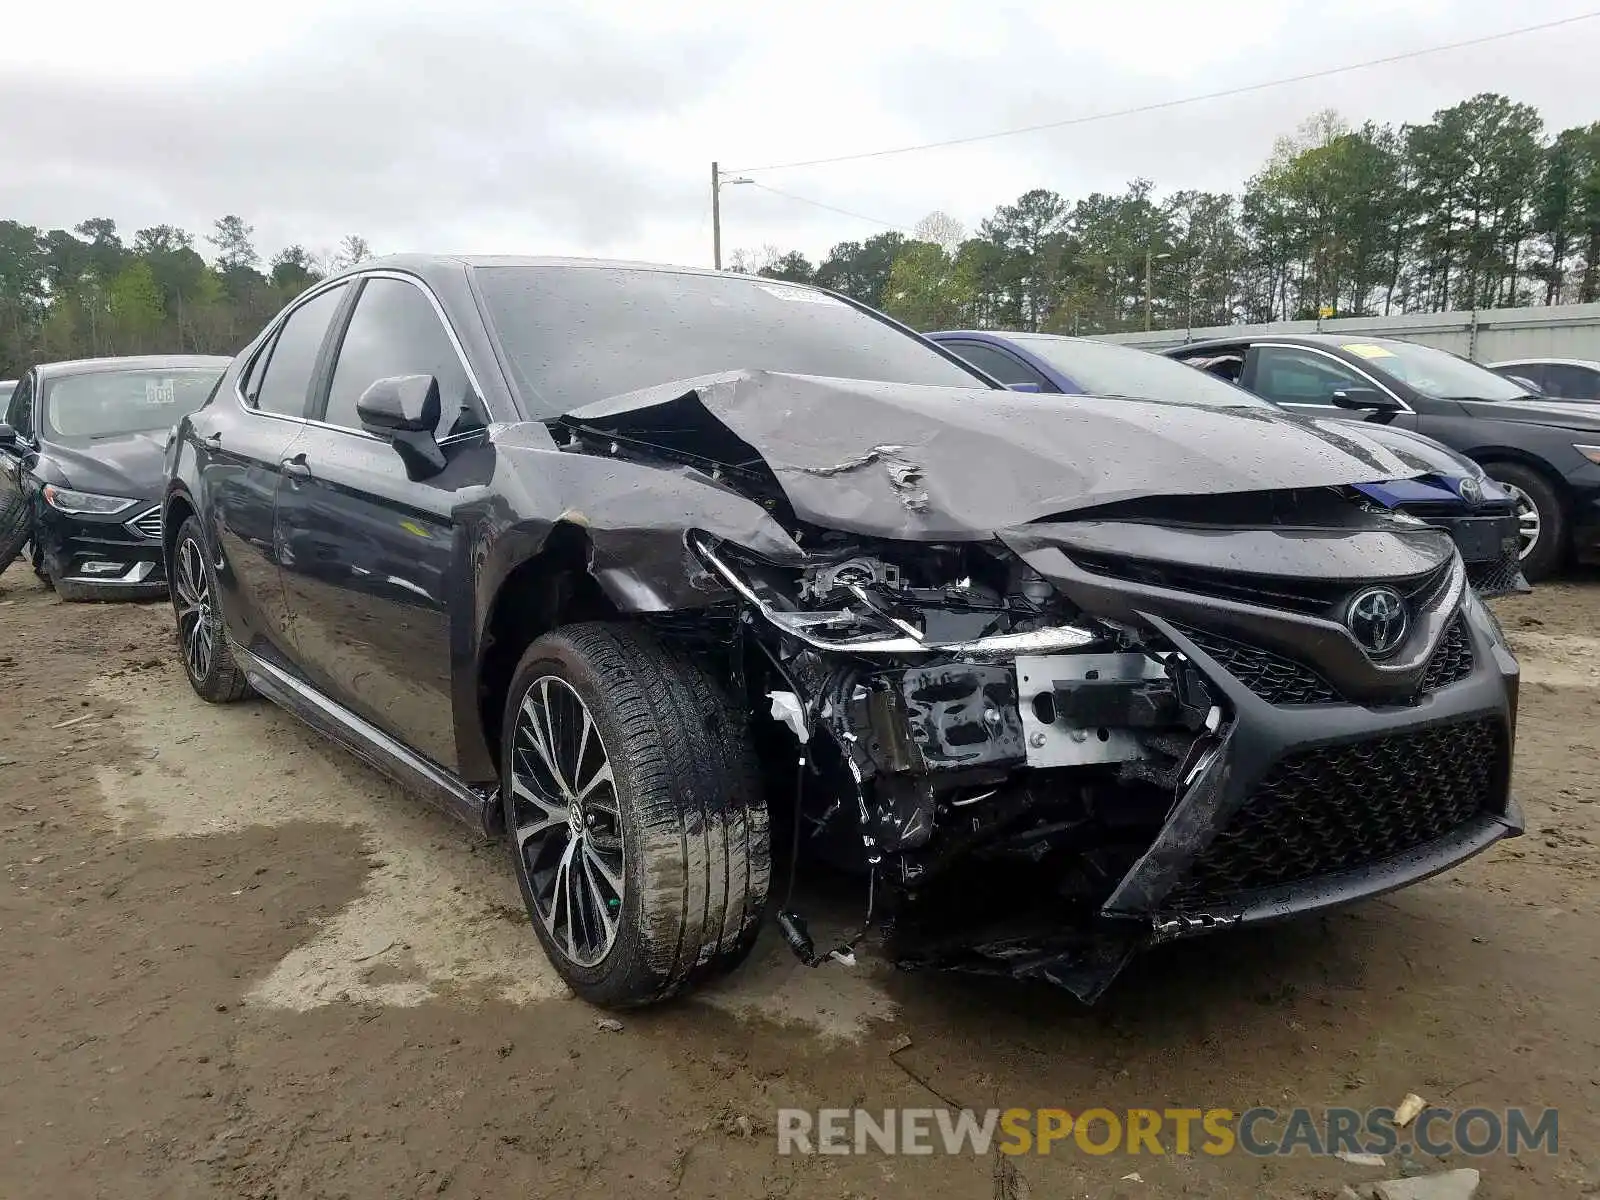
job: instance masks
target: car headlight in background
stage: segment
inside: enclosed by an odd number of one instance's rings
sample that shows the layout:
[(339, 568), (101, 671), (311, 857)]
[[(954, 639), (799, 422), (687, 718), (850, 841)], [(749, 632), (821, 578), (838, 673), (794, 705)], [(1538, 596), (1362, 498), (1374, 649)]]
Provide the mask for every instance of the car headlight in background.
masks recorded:
[(63, 513), (82, 515), (115, 515), (140, 503), (134, 499), (83, 492), (48, 484), (43, 490), (44, 499), (50, 506)]
[(1574, 449), (1581, 455), (1593, 463), (1600, 465), (1600, 446), (1579, 444), (1574, 444)]

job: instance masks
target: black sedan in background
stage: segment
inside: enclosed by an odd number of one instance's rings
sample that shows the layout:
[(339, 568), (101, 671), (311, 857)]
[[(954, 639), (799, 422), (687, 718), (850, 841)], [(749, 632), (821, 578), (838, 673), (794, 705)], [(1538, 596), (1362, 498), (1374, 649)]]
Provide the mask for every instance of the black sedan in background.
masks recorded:
[[(1459, 549), (1470, 580), (1485, 598), (1528, 589), (1520, 569), (1518, 521), (1510, 495), (1498, 488), (1475, 463), (1418, 432), (1371, 424), (1351, 415), (1332, 422), (1317, 418), (1319, 426), (1334, 436), (1352, 429), (1383, 446), (1415, 470), (1416, 478), (1360, 485), (1360, 490), (1377, 502), (1448, 531)], [(943, 331), (927, 335), (1009, 385), (1049, 393), (1082, 394), (1110, 399), (1216, 402), (1241, 390), (1209, 370), (1196, 371), (1149, 351), (1096, 340), (1048, 334), (983, 331)]]
[(230, 360), (211, 356), (151, 356), (94, 359), (36, 365), (22, 377), (7, 402), (0, 437), (0, 566), (8, 565), (25, 539), (33, 542), (35, 568), (63, 599), (105, 599), (166, 594), (161, 547), (160, 503), (164, 446), (175, 423), (205, 402)]
[(1364, 412), (1368, 420), (1424, 433), (1478, 462), (1517, 502), (1522, 540), (1523, 573), (1533, 581), (1552, 575), (1571, 555), (1589, 562), (1600, 558), (1600, 410), (1593, 405), (1565, 404), (1529, 394), (1523, 385), (1445, 351), (1396, 339), (1325, 335), (1262, 335), (1185, 344), (1165, 351), (1168, 356), (1201, 366), (1293, 411), (1318, 417)]

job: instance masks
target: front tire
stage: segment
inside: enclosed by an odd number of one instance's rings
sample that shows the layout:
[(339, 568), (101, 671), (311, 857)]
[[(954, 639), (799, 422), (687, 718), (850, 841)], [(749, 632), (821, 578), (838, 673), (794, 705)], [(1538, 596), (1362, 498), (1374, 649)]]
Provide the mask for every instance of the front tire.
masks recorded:
[(19, 491), (12, 494), (0, 508), (0, 573), (9, 567), (31, 535), (29, 500)]
[(1566, 515), (1559, 496), (1547, 478), (1536, 469), (1516, 462), (1494, 462), (1485, 464), (1486, 473), (1510, 492), (1516, 505), (1520, 531), (1523, 541), (1520, 552), (1523, 574), (1532, 583), (1552, 576), (1562, 564), (1566, 542)]
[(627, 1009), (660, 1001), (735, 967), (753, 946), (765, 905), (771, 868), (768, 816), (742, 714), (704, 671), (637, 626), (594, 623), (564, 627), (538, 640), (526, 651), (511, 681), (502, 728), (502, 793), (509, 841), (518, 883), (537, 936), (558, 973), (579, 996), (602, 1007)]
[(215, 569), (198, 518), (191, 516), (180, 525), (168, 570), (169, 588), (176, 619), (178, 640), (187, 676), (195, 692), (210, 703), (230, 703), (243, 698), (251, 691), (247, 679), (232, 656), (226, 636)]

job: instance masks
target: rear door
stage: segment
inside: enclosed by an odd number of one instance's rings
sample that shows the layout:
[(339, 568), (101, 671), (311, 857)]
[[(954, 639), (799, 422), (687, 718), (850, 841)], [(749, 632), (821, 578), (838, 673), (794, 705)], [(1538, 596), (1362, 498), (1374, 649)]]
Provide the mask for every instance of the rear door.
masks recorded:
[[(278, 496), (276, 526), (298, 660), (312, 682), (340, 703), (448, 770), (457, 767), (451, 691), (451, 580), (467, 581), (471, 572), (452, 517), (459, 504), (483, 496), (489, 468), (485, 415), (479, 390), (435, 299), (418, 279), (380, 272), (364, 278), (303, 440), (295, 444), (290, 474)], [(441, 474), (414, 481), (387, 438), (363, 428), (356, 411), (357, 398), (378, 378), (428, 374), (438, 379), (443, 413), (435, 433), (448, 463)], [(460, 598), (465, 621), (471, 600)]]
[(311, 295), (289, 311), (238, 377), (233, 396), (207, 406), (192, 418), (200, 480), (222, 564), (218, 579), (230, 635), (236, 643), (281, 662), (293, 656), (273, 523), (274, 502), (292, 447), (302, 435), (314, 381), (325, 367), (325, 346), (335, 318), (351, 291), (349, 284), (339, 284)]

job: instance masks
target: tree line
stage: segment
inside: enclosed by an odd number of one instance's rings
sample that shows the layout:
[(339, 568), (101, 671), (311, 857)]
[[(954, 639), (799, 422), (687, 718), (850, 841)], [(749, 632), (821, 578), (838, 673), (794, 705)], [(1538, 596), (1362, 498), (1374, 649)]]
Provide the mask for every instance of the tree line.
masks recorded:
[(254, 229), (236, 214), (219, 217), (205, 241), (211, 250), (210, 262), (199, 251), (192, 233), (167, 224), (138, 229), (126, 243), (112, 218), (92, 218), (68, 229), (41, 229), (0, 219), (0, 378), (14, 378), (34, 362), (141, 353), (234, 353), (291, 298), (331, 270), (372, 257), (365, 239), (348, 235), (334, 252), (318, 256), (300, 245), (286, 246), (264, 263), (253, 242)]
[(1136, 179), (1120, 194), (1096, 193), (1074, 201), (1041, 187), (999, 206), (971, 235), (944, 213), (932, 213), (913, 229), (836, 244), (818, 264), (773, 246), (734, 254), (734, 269), (829, 287), (884, 310), (918, 329), (972, 327), (1087, 334), (1143, 328), (1179, 328), (1300, 319), (1591, 301), (1600, 298), (1600, 122), (1547, 134), (1537, 109), (1489, 92), (1437, 112), (1426, 124), (1350, 126), (1333, 111), (1323, 112), (1277, 142), (1266, 163), (1237, 194), (1182, 190), (1158, 196), (1151, 180)]
[[(918, 328), (979, 327), (1083, 333), (1311, 318), (1588, 301), (1600, 298), (1600, 122), (1548, 134), (1536, 108), (1487, 92), (1435, 113), (1426, 124), (1351, 126), (1331, 110), (1278, 141), (1264, 166), (1236, 194), (1187, 190), (1158, 194), (1152, 181), (1138, 178), (1119, 194), (1096, 193), (1074, 200), (1042, 187), (1000, 206), (970, 234), (947, 214), (932, 213), (911, 230), (838, 243), (815, 265), (800, 251), (735, 252), (732, 269), (822, 285), (883, 309)], [(200, 250), (193, 234), (168, 224), (139, 229), (126, 242), (110, 217), (48, 231), (0, 219), (0, 378), (11, 378), (32, 362), (102, 355), (159, 352), (233, 353), (289, 299), (328, 270), (370, 257), (367, 242), (354, 234), (325, 256), (291, 244), (263, 261), (241, 216), (218, 218)]]

